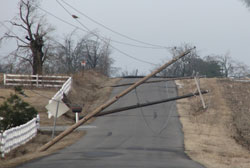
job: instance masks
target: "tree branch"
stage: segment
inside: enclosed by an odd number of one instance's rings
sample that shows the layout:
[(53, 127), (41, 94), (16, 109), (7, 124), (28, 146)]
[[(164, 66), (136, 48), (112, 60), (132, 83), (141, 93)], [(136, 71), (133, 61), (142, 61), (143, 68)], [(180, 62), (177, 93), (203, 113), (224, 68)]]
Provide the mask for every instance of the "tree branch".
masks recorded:
[(22, 21), (27, 25), (28, 25), (26, 21), (23, 17), (23, 15), (22, 8), (24, 3), (25, 5), (25, 2), (23, 0), (19, 3), (21, 3), (19, 7), (19, 15)]
[(33, 65), (32, 62), (32, 60), (18, 55), (14, 55), (17, 57), (23, 59), (23, 60), (28, 62), (32, 65)]
[(11, 35), (7, 33), (6, 32), (3, 38), (14, 38), (28, 45), (30, 44), (26, 42), (19, 37), (15, 35)]
[(28, 30), (26, 27), (21, 24), (19, 24), (15, 22), (9, 21), (13, 26), (17, 26), (22, 28), (26, 30)]
[(29, 45), (18, 45), (18, 48), (29, 48), (31, 46)]
[(36, 35), (38, 35), (39, 34), (40, 24), (41, 23), (38, 23), (36, 31)]
[[(30, 40), (32, 41), (34, 40), (33, 37), (31, 29), (31, 27), (33, 23), (32, 20), (30, 23), (29, 18), (29, 17), (31, 13), (30, 13), (31, 11), (30, 10), (31, 6), (28, 0), (26, 4), (23, 0), (21, 2), (21, 4), (19, 9), (20, 11), (20, 17), (23, 22), (27, 25), (27, 29), (26, 29), (29, 35)], [(23, 5), (25, 5), (26, 10), (27, 10), (25, 18), (24, 17), (22, 11)]]

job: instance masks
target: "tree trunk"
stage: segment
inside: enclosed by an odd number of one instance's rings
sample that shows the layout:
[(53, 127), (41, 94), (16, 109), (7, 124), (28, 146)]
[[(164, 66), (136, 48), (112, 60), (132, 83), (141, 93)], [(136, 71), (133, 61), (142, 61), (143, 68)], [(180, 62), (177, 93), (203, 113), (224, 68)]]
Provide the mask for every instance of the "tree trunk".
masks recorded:
[(41, 37), (36, 37), (36, 39), (32, 41), (31, 42), (32, 53), (33, 61), (33, 66), (32, 64), (33, 71), (33, 75), (42, 75), (43, 71), (43, 58), (44, 54), (42, 50), (43, 46), (43, 41)]

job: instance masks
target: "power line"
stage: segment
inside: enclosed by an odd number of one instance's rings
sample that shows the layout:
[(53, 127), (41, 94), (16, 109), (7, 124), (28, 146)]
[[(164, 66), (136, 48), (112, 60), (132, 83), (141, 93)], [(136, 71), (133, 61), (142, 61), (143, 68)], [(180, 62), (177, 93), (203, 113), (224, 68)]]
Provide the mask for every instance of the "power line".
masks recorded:
[[(62, 22), (71, 26), (80, 30), (84, 32), (88, 32), (88, 31), (71, 23), (59, 17), (44, 9), (36, 5), (37, 8), (53, 17)], [(133, 44), (120, 41), (112, 39), (109, 40), (112, 41), (112, 42), (120, 44), (129, 46), (134, 47), (140, 48), (151, 49), (160, 49), (158, 48), (146, 46), (138, 45)], [(167, 47), (166, 49), (168, 49)]]
[(0, 22), (3, 27), (4, 27), (10, 32), (16, 36), (18, 35), (15, 33), (8, 27), (1, 21)]
[(61, 0), (62, 2), (71, 8), (85, 17), (91, 21), (104, 28), (114, 33), (130, 40), (146, 45), (152, 46), (157, 49), (165, 49), (170, 47), (168, 47), (155, 44), (153, 44), (139, 40), (128, 36), (112, 29), (105, 25), (99, 22), (82, 12), (77, 9), (68, 3), (63, 0)]
[[(129, 54), (117, 48), (110, 44), (109, 44), (111, 48), (112, 48), (122, 54), (130, 58), (140, 62), (156, 66), (157, 64), (152, 63), (144, 60), (142, 60), (133, 56), (132, 56)], [(86, 29), (87, 29), (87, 32), (92, 34), (97, 37), (101, 37), (100, 40), (106, 43), (106, 40), (102, 38), (104, 37), (98, 35), (94, 33), (85, 25), (75, 18), (75, 19), (80, 25)], [(71, 16), (73, 15), (61, 4), (58, 0), (57, 0), (56, 0), (59, 5)]]
[[(82, 28), (71, 23), (66, 21), (46, 10), (38, 6), (36, 6), (37, 8), (55, 18), (63, 22), (64, 23), (69, 25), (82, 31), (87, 32), (93, 33), (93, 32), (86, 30)], [(125, 55), (129, 57), (138, 61), (146, 63), (152, 65), (156, 66), (158, 64), (155, 64), (139, 59), (129, 55), (129, 54), (126, 53), (122, 51), (117, 48), (114, 47), (110, 45), (111, 47), (124, 55)], [(137, 46), (135, 45), (122, 42), (115, 41), (113, 40), (109, 40), (115, 42), (117, 42), (118, 43), (132, 46), (141, 47), (145, 48), (145, 46)], [(148, 48), (147, 46), (146, 49), (147, 48)]]

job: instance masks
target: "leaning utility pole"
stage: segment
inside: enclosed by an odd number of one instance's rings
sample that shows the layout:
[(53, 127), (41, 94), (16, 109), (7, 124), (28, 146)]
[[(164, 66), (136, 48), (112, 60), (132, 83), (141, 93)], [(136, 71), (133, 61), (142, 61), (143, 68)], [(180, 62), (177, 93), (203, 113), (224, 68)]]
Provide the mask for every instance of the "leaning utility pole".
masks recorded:
[(118, 95), (114, 97), (107, 102), (100, 106), (90, 113), (73, 125), (67, 129), (50, 141), (41, 147), (39, 150), (41, 152), (46, 150), (59, 141), (66, 136), (72, 132), (78, 127), (83, 124), (90, 119), (100, 112), (108, 107), (112, 104), (119, 100), (120, 98), (124, 96), (137, 87), (152, 77), (156, 74), (160, 72), (167, 67), (174, 63), (178, 60), (190, 53), (193, 49), (189, 49), (165, 64), (150, 74), (146, 76), (128, 88), (126, 89)]
[(95, 117), (96, 117), (112, 114), (117, 113), (128, 110), (144, 107), (149, 106), (156, 105), (162, 103), (164, 103), (177, 100), (191, 97), (196, 96), (201, 94), (204, 95), (202, 94), (206, 94), (210, 91), (206, 90), (205, 90), (198, 92), (194, 93), (190, 93), (185, 95), (179, 96), (174, 97), (161, 100), (155, 101), (144, 103), (128, 106), (115, 109), (110, 110), (108, 111), (104, 111), (95, 115)]

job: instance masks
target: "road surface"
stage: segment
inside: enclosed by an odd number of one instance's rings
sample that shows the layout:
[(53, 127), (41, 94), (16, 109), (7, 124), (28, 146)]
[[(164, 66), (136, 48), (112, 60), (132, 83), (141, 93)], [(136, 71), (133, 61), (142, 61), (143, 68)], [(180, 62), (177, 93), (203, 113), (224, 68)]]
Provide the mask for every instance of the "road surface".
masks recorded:
[[(203, 166), (191, 160), (184, 152), (182, 125), (181, 124), (176, 109), (175, 101), (138, 109), (131, 110), (115, 114), (100, 117), (91, 124), (93, 127), (87, 131), (87, 135), (74, 144), (49, 156), (32, 161), (21, 166), (18, 168), (81, 168), (125, 168), (129, 167), (138, 168), (153, 168), (157, 167), (168, 168), (203, 168)], [(147, 84), (142, 85), (135, 90), (124, 97), (110, 107), (109, 109), (136, 104), (139, 100), (139, 104), (151, 101), (159, 100), (177, 95), (176, 87), (173, 81)], [(113, 96), (122, 91), (126, 87), (120, 87), (113, 90)], [(133, 82), (139, 79), (123, 79), (121, 83)]]

